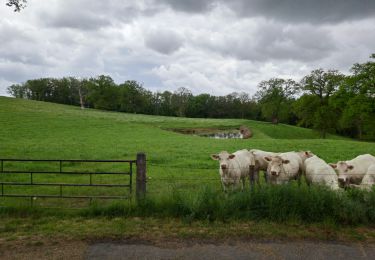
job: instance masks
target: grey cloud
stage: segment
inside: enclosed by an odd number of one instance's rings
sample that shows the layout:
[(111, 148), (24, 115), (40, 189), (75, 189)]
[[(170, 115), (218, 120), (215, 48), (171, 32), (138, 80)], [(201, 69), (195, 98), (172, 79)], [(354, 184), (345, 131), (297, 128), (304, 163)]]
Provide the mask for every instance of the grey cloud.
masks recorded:
[(78, 29), (91, 30), (110, 25), (110, 21), (100, 17), (95, 16), (94, 14), (88, 13), (83, 13), (68, 12), (66, 13), (61, 13), (56, 16), (50, 16), (45, 18), (45, 22), (48, 26), (55, 27), (61, 27)]
[(228, 5), (239, 14), (242, 16), (262, 16), (273, 19), (281, 20), (289, 22), (300, 22), (325, 23), (331, 23), (340, 22), (344, 20), (360, 19), (375, 15), (375, 1), (369, 0), (347, 0), (343, 1), (331, 0), (317, 0), (313, 1), (309, 0), (275, 0), (253, 0), (249, 1), (243, 0), (228, 1)]
[(330, 34), (326, 31), (320, 28), (306, 25), (296, 26), (285, 26), (284, 24), (265, 22), (259, 22), (259, 26), (254, 31), (246, 32), (246, 24), (239, 29), (233, 31), (230, 35), (222, 33), (221, 37), (203, 42), (204, 47), (212, 51), (221, 53), (222, 55), (229, 56), (242, 60), (258, 61), (262, 62), (272, 60), (291, 60), (309, 62), (318, 60), (324, 57), (330, 52), (335, 49), (335, 43)]
[[(330, 0), (324, 3), (320, 0), (313, 2), (322, 9), (321, 14), (317, 14), (319, 8), (312, 8), (302, 0), (293, 2), (294, 6), (284, 7), (274, 0), (271, 6), (271, 1), (209, 0), (196, 1), (146, 0), (112, 0), (104, 1), (82, 0), (57, 0), (48, 5), (43, 0), (35, 1), (35, 5), (29, 5), (21, 15), (0, 8), (0, 92), (11, 82), (21, 82), (31, 78), (46, 77), (77, 76), (88, 77), (100, 74), (110, 74), (118, 83), (130, 78), (145, 83), (145, 87), (163, 90), (167, 88), (173, 90), (179, 86), (185, 86), (197, 92), (204, 92), (226, 94), (235, 91), (255, 87), (258, 82), (274, 77), (301, 77), (316, 68), (348, 68), (355, 62), (365, 62), (375, 46), (374, 19), (351, 20), (372, 15), (372, 3), (368, 2), (367, 10), (360, 15), (361, 6), (350, 8), (351, 1), (338, 1), (337, 10), (329, 6)], [(291, 16), (295, 10), (300, 10), (298, 14)], [(285, 6), (293, 1), (284, 0)]]
[(201, 13), (209, 11), (219, 5), (227, 6), (240, 16), (245, 17), (262, 17), (289, 22), (329, 23), (336, 23), (345, 20), (349, 20), (362, 19), (368, 17), (373, 17), (375, 14), (375, 1), (371, 0), (345, 0), (341, 1), (333, 0), (249, 0), (233, 0), (229, 1), (223, 0), (192, 0), (188, 1), (184, 0), (163, 0), (176, 10), (180, 11)]
[(22, 63), (12, 62), (4, 62), (0, 61), (0, 79), (11, 82), (24, 82), (29, 79), (34, 78), (38, 76), (43, 77), (43, 68), (41, 71), (41, 67), (37, 66), (26, 65)]
[(146, 46), (160, 53), (165, 54), (171, 54), (176, 51), (182, 46), (183, 42), (182, 38), (176, 33), (170, 30), (166, 30), (160, 29), (162, 30), (154, 30), (150, 32), (145, 35), (145, 42)]
[(58, 2), (55, 9), (41, 11), (41, 14), (39, 15), (41, 22), (51, 27), (71, 28), (85, 30), (92, 30), (111, 25), (110, 17), (106, 18), (98, 7), (94, 4), (90, 4), (86, 1), (75, 1), (67, 0)]
[(166, 0), (164, 1), (174, 9), (180, 11), (195, 13), (198, 12), (204, 12), (209, 10), (213, 8), (214, 6), (215, 1), (213, 0), (182, 0), (178, 1), (172, 0)]
[(141, 16), (153, 16), (161, 11), (161, 5), (154, 5), (148, 0), (141, 1), (141, 5), (139, 1), (120, 1), (116, 0), (104, 1), (80, 0), (81, 1), (72, 0), (58, 1), (55, 9), (40, 11), (40, 16), (41, 22), (51, 27), (57, 27), (78, 29), (85, 30), (94, 30), (110, 26), (117, 22), (123, 22), (128, 23)]
[(5, 62), (11, 62), (27, 64), (34, 65), (47, 65), (48, 63), (46, 58), (40, 50), (36, 51), (39, 47), (39, 43), (30, 32), (26, 32), (17, 27), (10, 25), (5, 22), (0, 25), (0, 40), (1, 44), (0, 53), (0, 61)]

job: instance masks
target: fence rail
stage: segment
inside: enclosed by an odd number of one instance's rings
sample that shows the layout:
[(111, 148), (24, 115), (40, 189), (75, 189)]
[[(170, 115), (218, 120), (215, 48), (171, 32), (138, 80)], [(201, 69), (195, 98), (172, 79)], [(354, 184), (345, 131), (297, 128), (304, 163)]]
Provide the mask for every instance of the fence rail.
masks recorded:
[[(69, 160), (63, 159), (8, 159), (0, 158), (0, 180), (1, 190), (0, 197), (26, 198), (30, 198), (31, 204), (33, 199), (38, 198), (60, 198), (83, 199), (97, 199), (123, 199), (130, 198), (132, 193), (132, 184), (133, 166), (139, 163), (137, 160), (81, 160), (73, 159)], [(88, 187), (127, 188), (121, 195), (80, 195), (70, 194), (63, 191), (63, 187)], [(45, 180), (37, 182), (34, 178), (38, 176), (59, 175), (66, 177), (70, 175), (75, 177), (84, 175), (89, 176), (88, 182), (80, 183), (50, 182)], [(58, 187), (58, 191), (53, 194), (42, 194), (39, 190), (38, 194), (29, 194), (24, 191), (15, 193), (11, 188), (12, 186), (39, 187)], [(92, 177), (101, 175), (108, 176), (108, 175), (119, 176), (129, 176), (127, 183), (95, 183)], [(72, 168), (77, 167), (81, 164), (94, 164), (99, 163), (112, 168), (116, 164), (124, 170), (109, 171), (87, 170), (87, 168), (74, 171)], [(23, 174), (29, 174), (28, 181), (8, 180), (3, 180), (7, 177), (19, 176)], [(26, 167), (25, 163), (47, 163), (42, 170), (37, 170), (30, 166)], [(46, 170), (45, 166), (51, 170)], [(64, 169), (69, 168), (68, 171)]]

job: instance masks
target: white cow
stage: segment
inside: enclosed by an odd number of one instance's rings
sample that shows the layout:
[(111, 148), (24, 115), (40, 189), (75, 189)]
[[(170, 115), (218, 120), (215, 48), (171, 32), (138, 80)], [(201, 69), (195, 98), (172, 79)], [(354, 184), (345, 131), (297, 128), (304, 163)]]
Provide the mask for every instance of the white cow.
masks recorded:
[(316, 155), (314, 156), (306, 159), (304, 163), (305, 169), (305, 174), (306, 180), (309, 185), (312, 184), (320, 184), (325, 185), (329, 187), (334, 190), (338, 190), (339, 188), (338, 182), (338, 178), (334, 170), (323, 160), (317, 156)]
[(252, 156), (251, 157), (251, 165), (253, 173), (250, 173), (253, 175), (253, 179), (259, 184), (259, 172), (260, 170), (264, 171), (264, 174), (265, 180), (267, 183), (267, 177), (266, 170), (267, 172), (268, 162), (263, 158), (268, 157), (276, 156), (280, 153), (269, 152), (256, 149), (251, 149), (250, 152)]
[(249, 176), (250, 172), (251, 154), (250, 156), (248, 150), (244, 149), (230, 154), (226, 151), (223, 151), (218, 154), (211, 155), (212, 160), (218, 160), (220, 164), (219, 167), (219, 172), (224, 191), (227, 191), (228, 187), (232, 186), (232, 190), (237, 188), (242, 180), (242, 190), (244, 189), (245, 183), (245, 179)]
[(345, 161), (340, 161), (335, 164), (330, 163), (330, 166), (335, 169), (338, 175), (338, 180), (341, 186), (347, 186), (351, 184), (357, 184), (357, 185), (361, 183), (363, 178), (367, 172), (370, 165), (375, 164), (375, 157), (369, 154), (363, 154), (365, 155), (360, 155), (355, 158), (351, 160)]
[(371, 164), (368, 169), (361, 182), (360, 185), (350, 184), (350, 186), (358, 188), (365, 190), (371, 190), (372, 186), (375, 185), (375, 164)]
[(293, 179), (299, 179), (302, 171), (301, 166), (303, 163), (301, 157), (295, 152), (288, 152), (286, 153), (281, 153), (276, 156), (268, 156), (264, 157), (264, 160), (268, 161), (267, 176), (269, 182), (273, 184), (283, 184), (288, 182)]
[(304, 170), (305, 166), (304, 165), (305, 160), (314, 156), (316, 155), (314, 154), (310, 151), (300, 151), (295, 153), (301, 158), (302, 165), (301, 163), (300, 168)]

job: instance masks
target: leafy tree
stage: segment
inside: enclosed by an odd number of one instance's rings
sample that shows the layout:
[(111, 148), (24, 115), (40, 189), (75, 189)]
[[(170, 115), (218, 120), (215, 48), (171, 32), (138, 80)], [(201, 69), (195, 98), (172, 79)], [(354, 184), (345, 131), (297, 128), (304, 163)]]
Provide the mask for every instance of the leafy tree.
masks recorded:
[[(375, 61), (368, 61), (368, 62), (361, 64), (358, 63), (354, 64), (351, 70), (353, 73), (353, 85), (364, 94), (374, 97), (375, 97)], [(370, 58), (375, 59), (375, 54), (371, 54)]]
[(212, 108), (212, 97), (208, 94), (201, 94), (196, 96), (192, 96), (189, 100), (189, 102), (187, 110), (187, 116), (192, 117), (202, 117), (207, 118)]
[(88, 89), (88, 93), (87, 100), (94, 108), (108, 110), (116, 110), (118, 105), (118, 94), (117, 87), (113, 80), (110, 76), (101, 75), (96, 78), (91, 78), (84, 83), (85, 87)]
[(137, 113), (152, 113), (152, 93), (144, 89), (138, 82), (129, 80), (124, 82), (124, 83), (119, 85), (119, 89), (120, 101), (119, 99), (120, 106), (119, 110), (124, 112)]
[[(335, 106), (341, 113), (340, 126), (342, 133), (361, 139), (366, 138), (375, 138), (375, 123), (373, 119), (375, 116), (375, 61), (370, 61), (362, 64), (356, 63), (351, 69), (352, 75), (347, 77), (343, 84), (341, 85), (339, 90), (333, 97), (332, 101)], [(370, 58), (375, 58), (374, 53)]]
[(293, 103), (292, 109), (294, 114), (299, 118), (298, 125), (301, 126), (308, 128), (312, 128), (314, 125), (315, 116), (316, 108), (319, 107), (320, 102), (318, 97), (314, 95), (304, 94), (298, 99)]
[(48, 78), (41, 78), (39, 79), (29, 80), (25, 83), (25, 87), (29, 89), (30, 91), (30, 99), (41, 101), (53, 101), (52, 97), (53, 89), (52, 79)]
[(344, 80), (345, 76), (336, 70), (328, 70), (326, 73), (322, 68), (314, 70), (308, 75), (304, 77), (301, 81), (301, 89), (306, 93), (312, 94), (318, 97), (321, 104), (326, 104), (329, 98), (339, 87), (343, 80)]
[(7, 88), (7, 92), (14, 97), (19, 98), (29, 98), (30, 94), (30, 92), (28, 88), (27, 88), (25, 84), (13, 84)]
[[(329, 105), (329, 100), (332, 94), (334, 94), (342, 83), (345, 78), (345, 76), (336, 70), (331, 70), (325, 71), (322, 69), (316, 69), (318, 70), (313, 70), (310, 74), (306, 76), (301, 80), (300, 85), (301, 90), (307, 95), (311, 95), (316, 97), (319, 102), (313, 104), (316, 106), (310, 106), (311, 110), (314, 111), (313, 116), (309, 117), (307, 122), (305, 118), (305, 123), (312, 124), (314, 128), (320, 131), (321, 137), (325, 138), (328, 131), (335, 128), (337, 122), (337, 118), (336, 114), (332, 111)], [(306, 102), (302, 105), (307, 105)], [(305, 97), (305, 101), (308, 99)]]
[(241, 118), (244, 119), (248, 113), (249, 108), (248, 104), (249, 104), (251, 100), (250, 96), (246, 93), (244, 92), (242, 92), (238, 94), (238, 98), (240, 105)]
[(186, 88), (182, 87), (180, 88), (179, 88), (173, 93), (171, 101), (172, 105), (174, 111), (176, 111), (176, 115), (181, 117), (186, 116), (186, 114), (190, 98), (192, 97), (192, 94), (190, 90)]
[(169, 91), (165, 91), (162, 93), (158, 93), (158, 100), (160, 100), (160, 108), (159, 110), (161, 115), (171, 116), (175, 114), (174, 113), (172, 106), (172, 95), (174, 94)]
[[(356, 131), (356, 134), (359, 139), (362, 139), (365, 129), (367, 128), (370, 130), (374, 124), (373, 119), (375, 118), (374, 109), (374, 100), (371, 99), (362, 94), (360, 94), (348, 100), (347, 104), (342, 114), (340, 122), (343, 127), (355, 127)], [(372, 135), (374, 135), (374, 131), (372, 129)]]
[(287, 121), (291, 110), (291, 106), (290, 106), (297, 91), (297, 84), (294, 80), (288, 79), (273, 78), (267, 81), (262, 81), (258, 86), (258, 90), (255, 95), (256, 98), (261, 106), (262, 115), (267, 119), (272, 121), (272, 123), (276, 124), (280, 121)]

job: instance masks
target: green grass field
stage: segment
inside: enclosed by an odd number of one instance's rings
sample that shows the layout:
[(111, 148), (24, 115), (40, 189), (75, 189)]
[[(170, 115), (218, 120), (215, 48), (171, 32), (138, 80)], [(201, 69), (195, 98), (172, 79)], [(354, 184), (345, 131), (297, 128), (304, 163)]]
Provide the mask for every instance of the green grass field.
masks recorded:
[[(78, 213), (78, 217), (91, 222), (83, 227), (89, 234), (97, 232), (98, 237), (116, 233), (115, 226), (91, 229), (90, 225), (99, 224), (104, 220), (97, 216), (110, 216), (145, 217), (146, 224), (152, 226), (156, 219), (180, 219), (184, 230), (196, 225), (207, 228), (217, 235), (214, 227), (220, 228), (219, 237), (226, 233), (222, 226), (222, 221), (241, 220), (239, 226), (248, 225), (246, 221), (263, 221), (250, 224), (265, 231), (263, 236), (271, 237), (267, 224), (276, 221), (285, 223), (284, 229), (288, 230), (288, 222), (293, 227), (295, 223), (321, 223), (323, 231), (328, 224), (332, 230), (338, 224), (348, 224), (363, 223), (368, 229), (375, 218), (374, 193), (348, 192), (337, 194), (318, 187), (310, 189), (306, 185), (274, 188), (265, 186), (252, 192), (238, 193), (228, 197), (222, 193), (217, 162), (210, 159), (210, 154), (225, 150), (232, 152), (244, 148), (255, 148), (278, 152), (287, 151), (310, 150), (329, 162), (350, 159), (360, 154), (369, 153), (375, 154), (375, 143), (361, 142), (331, 135), (326, 140), (319, 139), (319, 135), (312, 130), (280, 124), (274, 125), (268, 123), (246, 120), (220, 119), (191, 119), (107, 112), (42, 102), (0, 97), (0, 158), (51, 159), (135, 159), (137, 152), (145, 152), (147, 156), (147, 202), (136, 205), (131, 201), (125, 201), (125, 208), (117, 203), (103, 208), (104, 203), (97, 201), (92, 206)], [(9, 236), (31, 234), (23, 227), (33, 225), (36, 216), (43, 224), (36, 227), (33, 231), (47, 235), (58, 231), (59, 226), (54, 226), (57, 217), (66, 225), (76, 225), (77, 216), (37, 207), (29, 209), (30, 199), (0, 198), (0, 205), (5, 206), (0, 213), (4, 221), (0, 227), (5, 237)], [(222, 140), (182, 134), (167, 130), (173, 128), (209, 128), (232, 129), (244, 124), (253, 130), (254, 138), (246, 140), (235, 139)], [(64, 194), (119, 195), (129, 192), (121, 188), (64, 188)], [(71, 183), (88, 182), (88, 176), (34, 175), (35, 182), (58, 182)], [(5, 192), (13, 194), (21, 193), (36, 194), (58, 194), (58, 187), (41, 187), (29, 188), (22, 186), (9, 186)], [(64, 207), (85, 207), (88, 201), (52, 199), (47, 201), (37, 199), (33, 205)], [(128, 182), (128, 177), (95, 176), (93, 182), (98, 183), (113, 183)], [(29, 181), (29, 174), (13, 176), (1, 174), (1, 181)], [(49, 169), (49, 165), (37, 164), (16, 166), (8, 163), (6, 167), (22, 167), (36, 169)], [(118, 170), (123, 166), (109, 166), (93, 165), (93, 170)], [(63, 233), (68, 236), (80, 232), (79, 228)], [(364, 230), (353, 230), (354, 237)], [(374, 233), (371, 229), (367, 231), (371, 240)], [(318, 232), (310, 237), (319, 238), (322, 234)], [(78, 165), (78, 169), (85, 170), (86, 165)], [(305, 231), (301, 237), (305, 236), (310, 227), (306, 226)], [(196, 234), (200, 232), (197, 227), (191, 234)], [(217, 223), (207, 226), (206, 221)], [(261, 204), (267, 206), (256, 209)], [(75, 169), (69, 164), (65, 167)], [(197, 224), (193, 221), (204, 221)]]
[[(364, 153), (370, 153), (375, 154), (375, 147), (374, 143), (359, 142), (331, 135), (327, 140), (319, 139), (317, 133), (311, 130), (282, 124), (274, 125), (264, 122), (245, 120), (219, 119), (194, 119), (141, 115), (109, 112), (89, 109), (82, 110), (76, 107), (26, 100), (0, 97), (0, 158), (54, 159), (135, 159), (136, 153), (142, 151), (146, 153), (148, 162), (148, 189), (150, 193), (164, 193), (166, 188), (193, 189), (204, 183), (211, 183), (218, 188), (220, 187), (216, 162), (210, 159), (209, 155), (224, 150), (232, 152), (244, 148), (254, 148), (277, 152), (286, 151), (310, 150), (329, 162), (349, 159)], [(247, 125), (254, 131), (254, 138), (247, 140), (221, 140), (181, 134), (163, 129), (178, 128), (235, 128), (241, 125)], [(84, 181), (87, 176), (82, 176), (75, 181)]]
[[(326, 140), (318, 139), (318, 134), (311, 130), (282, 124), (274, 125), (264, 122), (245, 120), (219, 119), (194, 119), (154, 116), (108, 112), (89, 109), (82, 110), (76, 107), (26, 100), (0, 97), (0, 158), (56, 159), (134, 159), (137, 152), (142, 151), (146, 153), (148, 161), (148, 176), (151, 177), (150, 184), (151, 191), (157, 191), (163, 188), (164, 184), (155, 185), (158, 178), (182, 179), (187, 178), (217, 178), (217, 162), (211, 160), (209, 155), (224, 150), (232, 152), (244, 148), (255, 148), (274, 151), (310, 150), (329, 162), (350, 159), (360, 154), (367, 153), (375, 154), (375, 143), (359, 142), (331, 135)], [(243, 124), (250, 127), (254, 133), (254, 138), (246, 140), (221, 140), (181, 134), (163, 129), (176, 128), (236, 128)], [(205, 171), (201, 168), (210, 168)]]

